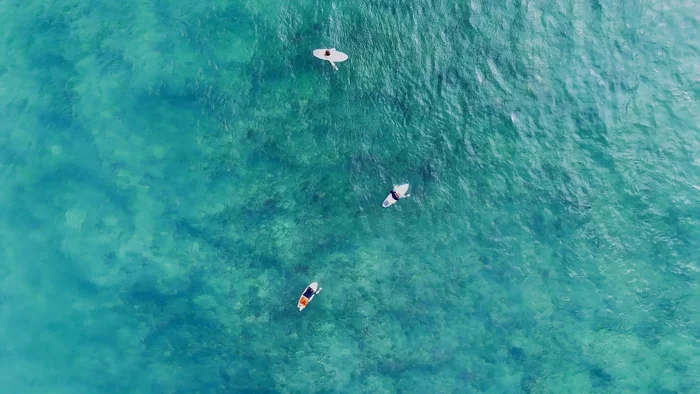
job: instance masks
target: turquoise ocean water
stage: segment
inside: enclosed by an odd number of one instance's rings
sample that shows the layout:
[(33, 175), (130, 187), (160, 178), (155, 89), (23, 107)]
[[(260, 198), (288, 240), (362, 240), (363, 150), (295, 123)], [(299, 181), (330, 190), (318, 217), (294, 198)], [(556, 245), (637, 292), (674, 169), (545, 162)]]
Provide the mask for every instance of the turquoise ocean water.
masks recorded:
[[(3, 0), (0, 7), (0, 393), (698, 393), (700, 389), (700, 4), (686, 0), (574, 1), (396, 0), (318, 1)], [(332, 46), (351, 55), (337, 72), (310, 52)], [(385, 210), (380, 204), (393, 184), (410, 182), (412, 196)], [(294, 306), (299, 295), (311, 281), (319, 281), (324, 290), (301, 314)]]

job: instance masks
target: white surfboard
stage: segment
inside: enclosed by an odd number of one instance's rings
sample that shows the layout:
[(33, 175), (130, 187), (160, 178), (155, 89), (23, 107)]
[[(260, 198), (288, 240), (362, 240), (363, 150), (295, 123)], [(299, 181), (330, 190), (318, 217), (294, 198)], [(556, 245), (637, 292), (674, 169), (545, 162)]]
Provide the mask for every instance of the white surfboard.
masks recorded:
[[(313, 55), (318, 58), (324, 60), (331, 62), (334, 66), (334, 63), (338, 63), (346, 61), (348, 59), (348, 55), (342, 52), (337, 51), (334, 47), (329, 49), (324, 48), (322, 49), (318, 49), (313, 51)], [(329, 51), (330, 55), (326, 56), (326, 51)]]
[(297, 306), (300, 312), (309, 304), (316, 294), (320, 293), (322, 289), (318, 287), (318, 282), (314, 282), (307, 286), (302, 294), (299, 300)]
[[(346, 61), (349, 58), (348, 55), (342, 52), (338, 51), (334, 48), (324, 48), (322, 49), (318, 49), (313, 51), (313, 55), (318, 58), (329, 61), (337, 63)], [(324, 53), (328, 50), (330, 53), (329, 57)]]
[[(409, 188), (409, 184), (401, 184), (403, 185), (394, 186), (393, 191), (397, 193), (400, 199), (410, 196), (410, 194), (406, 194)], [(386, 208), (392, 205), (398, 201), (393, 197), (391, 193), (390, 193), (383, 202), (382, 206)]]

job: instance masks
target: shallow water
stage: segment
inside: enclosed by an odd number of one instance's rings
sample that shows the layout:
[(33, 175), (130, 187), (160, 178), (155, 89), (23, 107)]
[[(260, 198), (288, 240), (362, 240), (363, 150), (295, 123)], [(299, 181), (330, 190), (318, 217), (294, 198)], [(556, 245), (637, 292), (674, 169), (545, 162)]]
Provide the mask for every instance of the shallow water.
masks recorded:
[[(294, 1), (29, 1), (7, 0), (0, 3), (0, 333), (0, 391), (11, 393), (297, 393), (301, 392), (504, 393), (688, 393), (700, 391), (700, 265), (700, 42), (700, 6), (690, 1), (575, 2), (397, 1), (326, 2)], [(351, 55), (336, 71), (310, 54), (313, 49), (330, 46)], [(385, 210), (380, 205), (393, 184), (410, 182), (412, 196)], [(298, 296), (311, 281), (318, 281), (325, 290), (301, 313), (294, 307)]]

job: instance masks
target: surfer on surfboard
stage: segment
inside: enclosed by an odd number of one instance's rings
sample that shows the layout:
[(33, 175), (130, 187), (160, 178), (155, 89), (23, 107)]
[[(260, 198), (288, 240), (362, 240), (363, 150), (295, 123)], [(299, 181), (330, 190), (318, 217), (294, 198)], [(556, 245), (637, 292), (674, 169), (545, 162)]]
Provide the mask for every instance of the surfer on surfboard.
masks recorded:
[(308, 286), (302, 294), (298, 302), (297, 306), (300, 311), (304, 309), (314, 297), (317, 294), (321, 292), (322, 288), (318, 287), (318, 282), (313, 282)]
[(316, 57), (329, 62), (335, 70), (339, 70), (338, 69), (335, 63), (346, 61), (348, 59), (348, 55), (344, 53), (338, 51), (334, 48), (327, 49), (318, 49), (313, 51), (313, 55)]
[(392, 205), (399, 200), (411, 196), (407, 192), (410, 184), (404, 184), (402, 185), (395, 185), (394, 187), (384, 201), (382, 205), (386, 208)]

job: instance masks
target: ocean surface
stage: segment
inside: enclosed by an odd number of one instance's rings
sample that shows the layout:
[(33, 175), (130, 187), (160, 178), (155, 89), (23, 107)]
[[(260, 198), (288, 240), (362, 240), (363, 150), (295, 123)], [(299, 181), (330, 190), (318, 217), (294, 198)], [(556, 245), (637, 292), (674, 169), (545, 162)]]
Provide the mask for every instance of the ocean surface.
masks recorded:
[[(352, 1), (186, 0), (0, 0), (0, 392), (9, 394), (162, 393), (699, 393), (700, 386), (700, 2), (684, 0), (605, 1), (367, 0)], [(333, 47), (351, 56), (337, 70), (310, 54), (314, 49)], [(411, 183), (410, 197), (385, 210), (380, 206), (393, 184)], [(314, 280), (324, 289), (302, 313), (295, 309), (298, 295)]]

